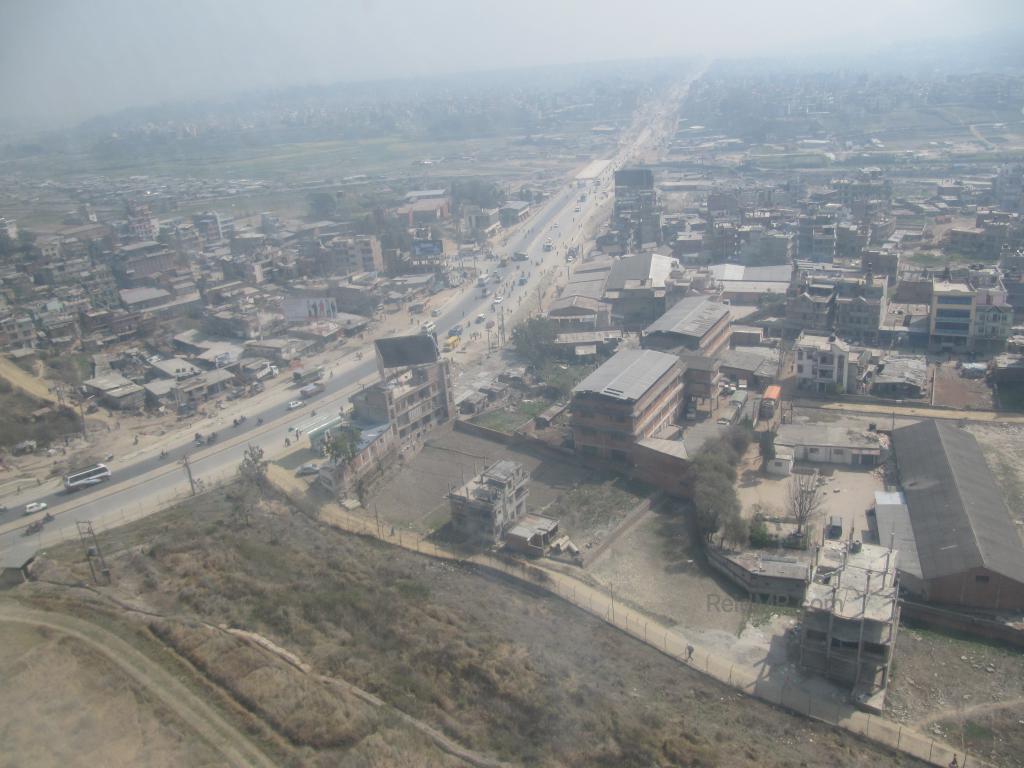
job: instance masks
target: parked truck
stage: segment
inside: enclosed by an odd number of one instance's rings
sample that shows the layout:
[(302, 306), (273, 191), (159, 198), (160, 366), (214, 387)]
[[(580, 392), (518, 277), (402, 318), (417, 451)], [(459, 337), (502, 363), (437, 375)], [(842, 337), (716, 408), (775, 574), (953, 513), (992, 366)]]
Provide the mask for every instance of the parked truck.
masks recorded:
[(772, 418), (779, 405), (781, 398), (781, 387), (778, 385), (772, 385), (766, 388), (760, 407), (760, 415), (764, 418), (768, 419)]

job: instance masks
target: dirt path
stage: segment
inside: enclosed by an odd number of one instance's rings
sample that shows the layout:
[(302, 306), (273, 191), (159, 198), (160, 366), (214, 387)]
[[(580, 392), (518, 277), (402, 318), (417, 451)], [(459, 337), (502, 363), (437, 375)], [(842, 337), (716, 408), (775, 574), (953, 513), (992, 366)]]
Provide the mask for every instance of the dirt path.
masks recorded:
[(915, 727), (923, 727), (931, 723), (951, 719), (963, 719), (973, 715), (985, 714), (1009, 708), (1024, 708), (1024, 697), (1018, 697), (1001, 701), (981, 703), (965, 707), (949, 707), (931, 712), (910, 724)]
[(221, 715), (171, 674), (125, 641), (97, 625), (69, 615), (30, 609), (5, 601), (0, 601), (0, 621), (18, 623), (47, 628), (77, 639), (108, 658), (149, 692), (224, 756), (226, 763), (242, 767), (261, 766), (272, 768), (275, 764)]
[(28, 373), (6, 358), (0, 358), (0, 377), (9, 382), (12, 386), (21, 390), (31, 396), (47, 402), (56, 402), (55, 398), (49, 391), (44, 381)]

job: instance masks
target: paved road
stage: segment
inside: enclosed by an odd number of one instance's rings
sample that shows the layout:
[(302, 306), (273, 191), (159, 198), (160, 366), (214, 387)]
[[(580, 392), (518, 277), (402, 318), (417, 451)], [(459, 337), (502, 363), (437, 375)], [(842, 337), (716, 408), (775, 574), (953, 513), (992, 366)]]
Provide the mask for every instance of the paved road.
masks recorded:
[[(375, 377), (375, 360), (367, 351), (361, 361), (348, 351), (325, 384), (325, 392), (311, 400), (307, 407), (293, 413), (285, 412), (285, 403), (294, 397), (293, 390), (285, 390), (258, 411), (249, 412), (243, 425), (218, 430), (218, 441), (198, 450), (188, 436), (168, 449), (168, 456), (160, 460), (153, 451), (146, 457), (124, 464), (114, 463), (112, 483), (71, 494), (53, 491), (36, 497), (25, 494), (8, 502), (10, 510), (0, 515), (0, 550), (5, 560), (17, 561), (35, 551), (59, 529), (69, 536), (76, 535), (76, 521), (115, 519), (121, 515), (133, 517), (186, 494), (190, 489), (179, 459), (189, 454), (193, 476), (213, 482), (229, 475), (240, 462), (247, 443), (260, 444), (271, 457), (283, 448), (290, 426), (309, 419), (309, 410), (342, 406), (346, 398)], [(612, 191), (610, 177), (601, 186), (588, 188), (586, 202), (578, 202), (582, 191), (572, 180), (546, 203), (501, 246), (494, 249), (496, 256), (510, 258), (516, 252), (527, 252), (528, 262), (510, 262), (508, 267), (489, 269), (510, 279), (523, 272), (530, 272), (527, 286), (514, 285), (503, 308), (509, 318), (514, 298), (536, 290), (552, 268), (565, 266), (566, 248), (581, 241), (588, 220), (600, 209), (602, 194)], [(476, 285), (467, 285), (461, 295), (449, 301), (435, 321), (439, 339), (456, 323), (472, 323), (477, 314), (492, 316), (492, 299), (483, 297)], [(629, 158), (664, 137), (650, 127), (658, 122), (650, 114), (668, 115), (664, 108), (660, 111), (648, 109), (642, 123), (628, 134), (612, 162), (613, 169), (621, 167)], [(23, 537), (24, 525), (40, 516), (21, 517), (24, 502), (34, 500), (45, 501), (56, 518), (39, 537)], [(549, 237), (555, 244), (553, 251), (543, 252), (543, 244)]]
[[(9, 552), (16, 559), (36, 549), (41, 539), (21, 536), (23, 526), (36, 517), (21, 517), (22, 505), (28, 500), (45, 501), (58, 518), (47, 526), (46, 534), (59, 527), (74, 533), (76, 522), (113, 514), (134, 514), (145, 506), (183, 495), (190, 489), (180, 461), (187, 453), (194, 477), (212, 481), (225, 476), (237, 466), (248, 443), (261, 444), (270, 455), (283, 448), (290, 426), (309, 419), (311, 409), (325, 411), (343, 405), (348, 396), (377, 375), (374, 358), (367, 350), (360, 361), (350, 352), (334, 370), (333, 376), (324, 379), (325, 391), (299, 411), (287, 412), (284, 404), (296, 394), (288, 388), (260, 409), (247, 413), (247, 420), (239, 426), (219, 429), (216, 443), (197, 449), (188, 435), (168, 448), (168, 457), (160, 459), (153, 450), (144, 457), (126, 464), (114, 463), (111, 483), (70, 494), (62, 491), (33, 496), (24, 493), (20, 499), (8, 502), (10, 510), (0, 516), (0, 550)], [(515, 286), (507, 305), (521, 292), (536, 291), (545, 270), (562, 261), (566, 244), (579, 234), (581, 220), (587, 211), (575, 212), (576, 205), (599, 206), (593, 194), (585, 205), (577, 203), (578, 191), (571, 185), (552, 197), (503, 247), (494, 249), (497, 256), (510, 256), (517, 251), (526, 251), (531, 260), (491, 270), (511, 279), (518, 267), (532, 274), (526, 286)], [(491, 299), (482, 297), (475, 285), (467, 285), (463, 293), (446, 304), (440, 316), (434, 319), (441, 339), (454, 324), (471, 322), (481, 312), (492, 318)], [(542, 243), (550, 236), (557, 248), (545, 254)]]

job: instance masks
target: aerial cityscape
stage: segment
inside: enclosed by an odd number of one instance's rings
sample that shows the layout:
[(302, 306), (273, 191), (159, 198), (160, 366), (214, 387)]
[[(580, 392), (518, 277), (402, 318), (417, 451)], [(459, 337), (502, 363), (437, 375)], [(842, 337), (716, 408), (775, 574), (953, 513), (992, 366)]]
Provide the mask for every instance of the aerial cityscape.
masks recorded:
[(538, 26), (514, 10), (451, 0), (436, 8), (266, 3), (34, 4), (13, 0), (0, 47), (0, 569), (0, 766), (636, 766), (991, 766), (1024, 766), (1024, 57), (1024, 9), (1005, 2), (866, 4), (860, 19), (846, 3), (739, 4), (734, 18), (686, 3), (522, 5)]

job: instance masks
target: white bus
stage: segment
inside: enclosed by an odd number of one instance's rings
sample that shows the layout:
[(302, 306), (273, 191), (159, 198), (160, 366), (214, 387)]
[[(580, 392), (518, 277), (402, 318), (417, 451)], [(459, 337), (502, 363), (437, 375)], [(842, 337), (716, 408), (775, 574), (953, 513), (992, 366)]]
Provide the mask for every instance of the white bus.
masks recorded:
[(64, 485), (66, 490), (71, 491), (77, 490), (99, 484), (110, 479), (111, 475), (110, 469), (105, 464), (96, 464), (88, 468), (70, 473), (64, 476)]

